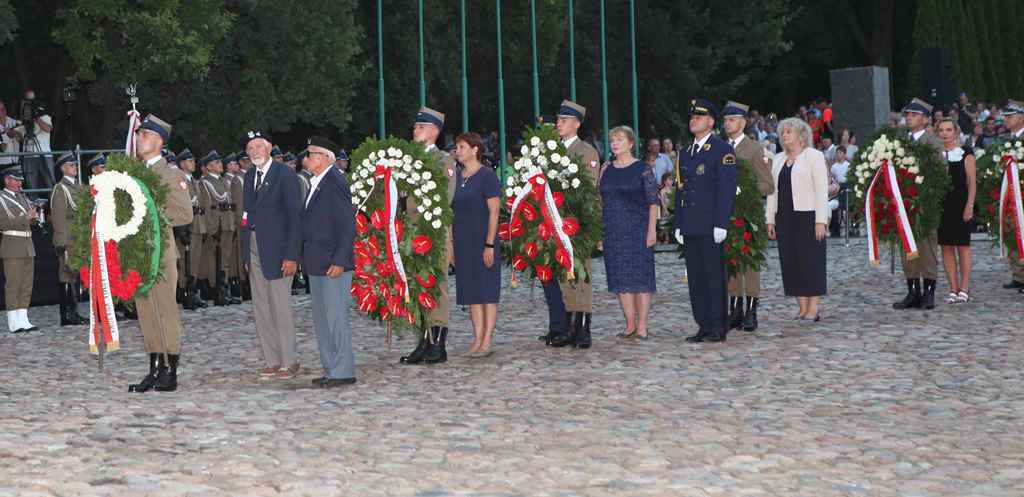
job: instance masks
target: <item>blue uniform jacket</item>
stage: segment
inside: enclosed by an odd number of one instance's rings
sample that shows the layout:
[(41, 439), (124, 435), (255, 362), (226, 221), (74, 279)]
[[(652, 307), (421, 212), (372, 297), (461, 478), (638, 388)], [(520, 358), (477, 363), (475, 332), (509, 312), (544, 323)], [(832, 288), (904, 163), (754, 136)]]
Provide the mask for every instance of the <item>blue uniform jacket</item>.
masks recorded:
[(301, 238), (301, 214), (303, 207), (297, 176), (291, 167), (274, 160), (268, 169), (258, 195), (255, 194), (254, 184), (257, 167), (250, 168), (245, 175), (243, 199), (245, 209), (243, 216), (245, 226), (242, 231), (243, 255), (246, 265), (250, 264), (250, 246), (251, 230), (255, 230), (259, 252), (261, 268), (266, 279), (271, 280), (283, 278), (281, 268), (283, 260), (298, 261), (300, 256)]
[(701, 148), (691, 157), (688, 147), (679, 151), (678, 173), (683, 182), (676, 187), (674, 228), (680, 230), (683, 235), (712, 235), (714, 227), (728, 229), (736, 194), (737, 180), (737, 161), (733, 147), (712, 133)]
[(343, 174), (332, 165), (312, 193), (302, 217), (302, 265), (307, 274), (313, 276), (325, 276), (330, 265), (337, 265), (350, 272), (353, 268), (353, 246), (355, 235), (355, 209), (353, 205), (349, 188)]

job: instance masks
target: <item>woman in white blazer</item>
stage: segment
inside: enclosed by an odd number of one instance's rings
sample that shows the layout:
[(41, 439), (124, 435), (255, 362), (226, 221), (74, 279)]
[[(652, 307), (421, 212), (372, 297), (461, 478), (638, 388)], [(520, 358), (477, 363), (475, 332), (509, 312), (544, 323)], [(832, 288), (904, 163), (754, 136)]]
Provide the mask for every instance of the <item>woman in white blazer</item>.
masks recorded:
[(781, 121), (778, 129), (783, 151), (774, 157), (772, 171), (776, 192), (767, 197), (766, 222), (769, 239), (777, 239), (785, 295), (797, 297), (799, 310), (796, 320), (820, 321), (818, 306), (821, 296), (827, 294), (826, 273), (826, 233), (830, 212), (827, 202), (828, 180), (829, 174), (824, 155), (813, 147), (811, 127), (797, 117)]

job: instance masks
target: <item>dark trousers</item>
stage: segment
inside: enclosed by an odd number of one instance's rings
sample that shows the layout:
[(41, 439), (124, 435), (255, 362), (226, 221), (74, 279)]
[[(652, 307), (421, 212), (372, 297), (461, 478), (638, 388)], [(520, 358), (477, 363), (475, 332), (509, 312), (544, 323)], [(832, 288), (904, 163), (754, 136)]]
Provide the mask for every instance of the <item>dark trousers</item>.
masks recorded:
[(727, 274), (723, 259), (723, 246), (715, 243), (712, 235), (684, 235), (684, 249), (692, 310), (696, 323), (706, 333), (724, 335), (727, 331), (727, 312), (726, 305), (727, 293), (726, 280)]
[(552, 280), (542, 285), (549, 313), (549, 331), (554, 332), (563, 333), (568, 331), (568, 324), (566, 316), (566, 311), (560, 286), (556, 281)]

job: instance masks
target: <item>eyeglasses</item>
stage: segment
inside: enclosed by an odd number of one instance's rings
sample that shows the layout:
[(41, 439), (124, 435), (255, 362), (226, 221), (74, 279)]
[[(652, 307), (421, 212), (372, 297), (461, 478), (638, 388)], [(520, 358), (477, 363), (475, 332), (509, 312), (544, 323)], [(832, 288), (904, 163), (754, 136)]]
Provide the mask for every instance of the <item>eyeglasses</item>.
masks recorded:
[(324, 152), (313, 151), (309, 151), (306, 153), (310, 156), (318, 155), (322, 155), (326, 157), (330, 155)]

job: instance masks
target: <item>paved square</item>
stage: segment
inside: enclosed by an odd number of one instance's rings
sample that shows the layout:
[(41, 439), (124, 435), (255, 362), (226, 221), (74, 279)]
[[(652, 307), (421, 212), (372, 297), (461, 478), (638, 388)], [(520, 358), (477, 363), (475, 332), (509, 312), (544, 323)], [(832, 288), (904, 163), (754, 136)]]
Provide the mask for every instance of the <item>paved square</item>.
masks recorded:
[[(776, 253), (772, 250), (758, 333), (733, 332), (725, 344), (693, 346), (681, 339), (694, 331), (679, 262), (673, 254), (658, 254), (658, 284), (649, 343), (624, 343), (613, 336), (625, 325), (613, 295), (600, 292), (591, 351), (551, 350), (535, 339), (547, 322), (540, 288), (503, 289), (494, 356), (484, 360), (459, 358), (471, 334), (466, 312), (455, 312), (448, 364), (428, 367), (399, 366), (398, 357), (414, 347), (410, 337), (385, 345), (383, 329), (361, 318), (353, 320), (359, 384), (326, 392), (308, 387), (319, 368), (306, 297), (295, 298), (305, 376), (289, 381), (259, 380), (255, 371), (262, 367), (249, 304), (186, 313), (180, 389), (177, 393), (128, 394), (125, 387), (141, 378), (147, 365), (136, 323), (123, 326), (124, 351), (109, 356), (105, 374), (87, 352), (85, 327), (56, 329), (56, 308), (30, 310), (41, 332), (0, 336), (0, 495), (37, 496), (322, 496), (802, 496), (1024, 496), (1024, 345), (1024, 295), (1001, 289), (1009, 274), (988, 241), (975, 241), (974, 302), (956, 307), (940, 303), (934, 311), (893, 311), (889, 305), (904, 293), (903, 277), (867, 265), (863, 239), (847, 247), (835, 240), (829, 246), (829, 288), (819, 324), (794, 323), (795, 301), (782, 298)], [(597, 288), (604, 290), (603, 262), (596, 260)], [(939, 301), (949, 288), (940, 280)]]

